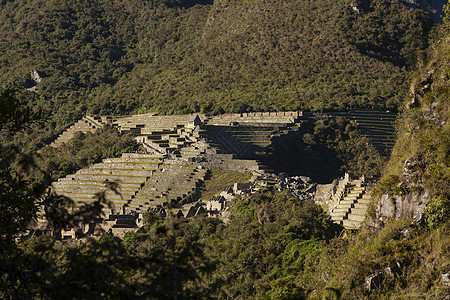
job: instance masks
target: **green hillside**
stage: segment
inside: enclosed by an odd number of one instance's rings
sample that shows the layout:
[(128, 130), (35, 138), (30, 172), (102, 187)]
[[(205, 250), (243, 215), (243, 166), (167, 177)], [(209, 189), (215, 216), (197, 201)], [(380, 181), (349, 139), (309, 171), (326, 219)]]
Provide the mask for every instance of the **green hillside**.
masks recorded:
[[(450, 2), (446, 6), (446, 22), (435, 29), (427, 47), (429, 23), (421, 12), (412, 10), (395, 0), (325, 1), (287, 0), (203, 1), (49, 0), (18, 1), (2, 0), (0, 6), (0, 129), (0, 299), (9, 299), (413, 299), (448, 299), (450, 289)], [(316, 173), (331, 177), (333, 164), (368, 175), (383, 173), (372, 196), (376, 202), (369, 210), (370, 218), (359, 230), (346, 230), (333, 222), (328, 214), (312, 200), (301, 200), (286, 190), (280, 190), (269, 184), (251, 195), (242, 194), (234, 199), (225, 223), (218, 218), (197, 217), (193, 218), (163, 217), (154, 212), (145, 212), (140, 231), (126, 233), (123, 239), (107, 234), (97, 239), (63, 240), (30, 229), (43, 210), (52, 229), (69, 229), (98, 219), (109, 203), (104, 190), (74, 213), (65, 208), (72, 200), (48, 191), (45, 181), (58, 178), (107, 157), (138, 149), (131, 135), (121, 135), (109, 126), (92, 134), (80, 134), (60, 149), (41, 149), (33, 158), (33, 146), (85, 113), (118, 114), (152, 110), (168, 113), (287, 109), (338, 109), (352, 106), (391, 107), (398, 105), (400, 111), (392, 154), (385, 166), (367, 138), (361, 136), (354, 123), (338, 118), (327, 123), (322, 120), (302, 125), (303, 135), (287, 134), (285, 138), (294, 140), (292, 146), (277, 138), (272, 153), (261, 153), (277, 165), (300, 166), (317, 163)], [(205, 182), (204, 189), (218, 189), (249, 174), (213, 171)], [(24, 84), (33, 68), (44, 76), (36, 92), (14, 93), (4, 87)], [(296, 162), (271, 159), (294, 152), (304, 157)], [(362, 110), (353, 110), (361, 120), (372, 122), (371, 115), (362, 117)], [(40, 107), (52, 117), (45, 119), (33, 110)], [(118, 185), (110, 181), (107, 188), (117, 193)], [(320, 160), (313, 159), (318, 151), (325, 153)], [(383, 214), (383, 204), (392, 215)], [(31, 177), (34, 168), (39, 176)]]
[(0, 2), (0, 87), (21, 86), (29, 77), (33, 68), (45, 76), (38, 85), (37, 103), (52, 113), (59, 125), (71, 121), (86, 112), (97, 114), (120, 114), (148, 110), (153, 110), (165, 113), (187, 113), (197, 111), (215, 113), (227, 111), (301, 109), (338, 109), (350, 106), (383, 107), (394, 107), (407, 91), (408, 72), (415, 61), (416, 50), (425, 48), (431, 22), (422, 11), (409, 8), (395, 0), (364, 1), (357, 5), (358, 13), (352, 8), (351, 1), (306, 1), (302, 0), (270, 1), (146, 1), (142, 0), (126, 1), (72, 0), (52, 1), (23, 0)]

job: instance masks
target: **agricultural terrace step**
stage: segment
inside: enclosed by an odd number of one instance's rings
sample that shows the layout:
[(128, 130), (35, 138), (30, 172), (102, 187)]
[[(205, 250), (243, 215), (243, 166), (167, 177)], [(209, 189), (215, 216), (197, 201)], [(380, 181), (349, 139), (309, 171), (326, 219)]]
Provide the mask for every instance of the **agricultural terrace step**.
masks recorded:
[(149, 171), (153, 171), (157, 169), (161, 165), (157, 163), (146, 163), (142, 164), (136, 163), (100, 163), (90, 167), (89, 169), (96, 170), (101, 169), (128, 170), (134, 170)]
[(167, 201), (162, 202), (152, 201), (147, 204), (148, 203), (132, 203), (128, 204), (128, 208), (130, 209), (139, 210), (147, 210), (150, 208), (161, 206), (163, 207), (167, 205)]
[(362, 223), (363, 222), (351, 220), (346, 219), (342, 221), (344, 227), (348, 229), (359, 229), (361, 227)]
[[(68, 180), (65, 178), (67, 180), (64, 180), (52, 183), (52, 187), (56, 189), (61, 188), (67, 188), (65, 187), (72, 188), (91, 188), (98, 187), (99, 189), (103, 189), (103, 190), (107, 188), (104, 181), (84, 181)], [(143, 183), (125, 183), (121, 182), (120, 184), (119, 182), (119, 189), (122, 190), (134, 190), (140, 188)]]
[(148, 188), (140, 190), (136, 195), (136, 196), (143, 195), (154, 195), (162, 193), (172, 192), (176, 192), (180, 191), (185, 192), (189, 192), (195, 190), (196, 186), (195, 184), (177, 186), (177, 182), (166, 182), (168, 183), (155, 184), (151, 186)]
[[(366, 210), (362, 209), (357, 209), (353, 208), (348, 216), (349, 219), (359, 220), (356, 218), (364, 218), (361, 220), (364, 220), (366, 216)], [(355, 216), (351, 218), (350, 219), (350, 215)]]
[(88, 174), (90, 175), (105, 174), (109, 175), (138, 176), (150, 177), (156, 169), (147, 169), (149, 170), (141, 169), (129, 169), (107, 168), (96, 168), (94, 169), (83, 169), (78, 171), (77, 174)]
[(151, 182), (159, 182), (170, 181), (181, 182), (186, 180), (186, 178), (193, 179), (197, 179), (193, 177), (188, 177), (191, 175), (187, 174), (184, 174), (180, 173), (168, 172), (166, 175), (164, 171), (163, 173), (159, 173), (154, 176), (150, 179), (148, 180), (149, 184)]
[(189, 193), (195, 191), (195, 187), (193, 186), (185, 186), (180, 188), (174, 189), (167, 189), (161, 188), (154, 190), (142, 190), (140, 191), (134, 196), (135, 198), (152, 196), (155, 195), (159, 195), (162, 193)]
[(394, 115), (380, 114), (353, 114), (350, 116), (354, 119), (359, 120), (363, 119), (364, 120), (378, 120), (391, 123), (394, 123), (396, 119), (396, 116)]
[[(119, 184), (117, 185), (122, 186), (127, 185), (125, 186), (138, 185), (140, 186), (145, 182), (141, 181), (127, 181), (115, 180), (111, 180), (108, 182), (113, 182)], [(99, 183), (105, 183), (105, 180), (103, 179), (73, 179), (73, 182), (86, 183), (91, 184), (96, 182)]]
[[(56, 193), (68, 195), (73, 194), (81, 195), (88, 194), (93, 195), (96, 193), (105, 191), (108, 194), (114, 194), (116, 193), (111, 190), (107, 189), (101, 189), (81, 188), (76, 188), (72, 189), (68, 188), (70, 189), (61, 189), (55, 190)], [(135, 195), (136, 190), (129, 190), (125, 191), (119, 190), (118, 191), (121, 195), (125, 197)]]
[(365, 220), (366, 219), (366, 215), (360, 215), (352, 212), (347, 215), (347, 219), (354, 221), (358, 221), (361, 222)]
[[(109, 194), (113, 195), (117, 195), (115, 192), (109, 189), (99, 189), (84, 188), (80, 189), (72, 189), (58, 190), (57, 193), (59, 193), (69, 195), (93, 195), (100, 192), (105, 192), (108, 196)], [(130, 190), (124, 191), (118, 190), (119, 193), (124, 197), (130, 197), (136, 194), (136, 190)]]
[(113, 158), (108, 158), (103, 160), (102, 162), (105, 163), (140, 163), (144, 164), (149, 163), (158, 163), (162, 162), (162, 158), (160, 157), (125, 157), (121, 156), (123, 157)]
[(395, 124), (388, 124), (390, 123), (372, 121), (356, 120), (356, 123), (361, 127), (364, 129), (365, 128), (374, 128), (387, 130), (391, 130), (395, 128), (394, 125)]
[(360, 127), (363, 132), (372, 132), (377, 131), (386, 132), (386, 134), (394, 133), (395, 131), (394, 127), (387, 125), (380, 125), (363, 123), (357, 122), (358, 126)]
[(334, 212), (334, 210), (331, 214), (332, 217), (346, 217), (347, 215), (347, 211)]
[(165, 180), (151, 181), (147, 182), (142, 189), (142, 191), (151, 190), (160, 190), (163, 188), (173, 188), (171, 189), (179, 188), (196, 187), (196, 186), (199, 181), (200, 180), (189, 180), (171, 179), (167, 179), (169, 180)]
[(166, 199), (150, 199), (146, 200), (138, 200), (140, 201), (133, 200), (127, 205), (131, 207), (133, 206), (136, 206), (149, 204), (160, 205), (164, 205), (167, 203)]
[(147, 181), (145, 180), (151, 176), (124, 175), (106, 174), (99, 174), (101, 173), (93, 174), (81, 174), (77, 173), (72, 175), (67, 176), (68, 179), (73, 178), (73, 180), (104, 180), (108, 179), (108, 181), (114, 181), (133, 182), (142, 182)]
[(163, 182), (151, 182), (146, 185), (139, 191), (138, 195), (141, 194), (151, 194), (156, 192), (157, 193), (163, 191), (188, 191), (195, 190), (197, 186), (197, 181), (190, 181), (186, 182), (180, 181), (165, 181)]
[[(74, 203), (84, 202), (89, 203), (91, 203), (98, 199), (93, 195), (89, 195), (81, 196), (83, 195), (78, 195), (76, 196), (72, 196), (74, 197), (66, 196), (68, 197), (74, 201)], [(132, 199), (130, 198), (114, 198), (106, 196), (106, 200), (112, 202), (124, 204), (129, 202)]]
[[(80, 202), (75, 202), (73, 206), (75, 211), (76, 211), (76, 209), (81, 207), (86, 204), (93, 203), (93, 201), (78, 201)], [(113, 209), (119, 210), (123, 205), (127, 205), (129, 203), (123, 202), (125, 203), (113, 202), (111, 204)], [(106, 208), (109, 209), (109, 208), (110, 207)]]
[(352, 116), (352, 119), (356, 121), (360, 121), (373, 122), (388, 124), (394, 124), (396, 119), (395, 117), (381, 116), (372, 116), (366, 115), (368, 116), (364, 116), (360, 115), (362, 116)]
[[(106, 200), (117, 205), (127, 204), (131, 199), (132, 198), (126, 198), (114, 197), (111, 195), (107, 196), (105, 196)], [(98, 198), (96, 197), (92, 195), (93, 196), (71, 196), (73, 197), (67, 196), (71, 199), (76, 203), (81, 202), (93, 202)]]

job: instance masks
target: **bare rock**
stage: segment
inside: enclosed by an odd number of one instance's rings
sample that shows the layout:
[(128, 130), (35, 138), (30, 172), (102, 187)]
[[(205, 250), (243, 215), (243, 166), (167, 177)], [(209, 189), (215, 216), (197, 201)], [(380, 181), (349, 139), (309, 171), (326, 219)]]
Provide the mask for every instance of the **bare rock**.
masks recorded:
[(415, 192), (410, 192), (403, 195), (393, 195), (383, 194), (377, 203), (376, 208), (376, 213), (377, 219), (383, 223), (387, 223), (389, 219), (395, 220), (412, 218), (416, 222), (420, 220), (422, 217), (424, 210), (430, 199), (429, 194), (425, 191), (419, 191), (421, 192), (413, 191)]
[(439, 113), (437, 108), (438, 104), (438, 102), (433, 102), (430, 106), (425, 109), (424, 110), (423, 115), (426, 121), (437, 126), (442, 127), (446, 124), (445, 120), (443, 120), (443, 119)]
[(419, 94), (415, 93), (410, 101), (408, 102), (407, 107), (408, 109), (417, 108), (421, 107), (422, 102), (422, 98)]
[(450, 272), (446, 272), (448, 273), (444, 273), (440, 275), (440, 282), (444, 285), (448, 287), (450, 287)]
[(365, 287), (368, 292), (370, 292), (378, 288), (381, 284), (384, 278), (384, 273), (382, 272), (378, 272), (377, 274), (366, 277), (365, 282)]
[(396, 263), (384, 269), (383, 271), (386, 276), (393, 278), (401, 274), (401, 266), (399, 262), (396, 262)]
[(396, 262), (396, 263), (390, 266), (383, 269), (384, 270), (373, 275), (366, 277), (365, 282), (365, 287), (368, 292), (370, 292), (380, 287), (385, 278), (389, 277), (392, 278), (397, 277), (400, 273), (401, 275), (401, 266), (399, 262)]

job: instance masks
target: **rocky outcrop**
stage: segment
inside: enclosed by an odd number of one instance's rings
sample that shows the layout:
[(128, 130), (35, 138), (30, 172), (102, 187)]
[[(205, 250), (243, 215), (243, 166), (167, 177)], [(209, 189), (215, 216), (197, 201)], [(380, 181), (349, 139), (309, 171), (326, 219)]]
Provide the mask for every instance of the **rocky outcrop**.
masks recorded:
[(36, 91), (37, 87), (37, 85), (41, 82), (43, 75), (39, 73), (36, 69), (31, 70), (30, 79), (27, 79), (24, 84), (24, 86), (25, 90), (30, 91)]
[(367, 277), (365, 280), (365, 287), (366, 289), (369, 293), (378, 288), (382, 285), (383, 281), (387, 279), (388, 278), (393, 278), (401, 274), (401, 266), (399, 262), (395, 262), (397, 263), (391, 265), (391, 266), (385, 268), (381, 271), (377, 273)]
[(415, 221), (419, 221), (423, 214), (424, 210), (430, 199), (429, 194), (425, 191), (421, 192), (411, 192), (404, 195), (392, 195), (384, 194), (379, 198), (381, 199), (377, 202), (376, 209), (377, 220), (384, 224), (389, 220), (397, 220), (411, 218)]

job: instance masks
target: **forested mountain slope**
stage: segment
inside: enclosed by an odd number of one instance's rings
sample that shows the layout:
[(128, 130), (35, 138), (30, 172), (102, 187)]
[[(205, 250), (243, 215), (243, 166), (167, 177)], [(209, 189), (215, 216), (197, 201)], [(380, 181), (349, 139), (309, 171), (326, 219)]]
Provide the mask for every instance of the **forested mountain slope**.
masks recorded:
[(352, 1), (306, 1), (302, 0), (268, 1), (186, 1), (138, 0), (118, 1), (78, 0), (44, 1), (33, 0), (7, 1), (0, 2), (0, 86), (22, 85), (34, 68), (44, 75), (38, 86), (38, 95), (35, 99), (36, 104), (50, 111), (60, 125), (76, 118), (87, 111), (94, 114), (119, 114), (147, 110), (153, 110), (165, 113), (187, 113), (197, 111), (212, 113), (228, 111), (300, 109), (339, 109), (350, 105), (375, 107), (394, 106), (407, 90), (408, 71), (415, 61), (416, 50), (424, 49), (431, 23), (425, 13), (408, 7), (397, 0)]

